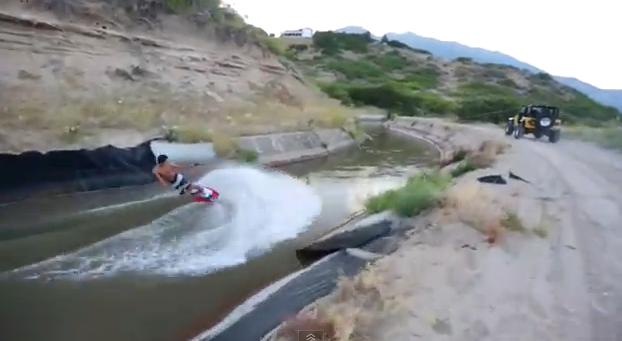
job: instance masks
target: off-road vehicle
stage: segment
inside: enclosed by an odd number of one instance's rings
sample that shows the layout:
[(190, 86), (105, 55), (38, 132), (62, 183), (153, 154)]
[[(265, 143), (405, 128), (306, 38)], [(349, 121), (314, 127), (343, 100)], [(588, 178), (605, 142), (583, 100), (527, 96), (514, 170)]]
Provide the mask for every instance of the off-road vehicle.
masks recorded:
[(549, 142), (554, 143), (559, 141), (561, 133), (561, 127), (560, 112), (559, 108), (554, 106), (530, 104), (522, 108), (515, 116), (508, 118), (505, 130), (505, 135), (514, 135), (515, 139), (520, 139), (526, 134), (533, 134), (535, 138), (541, 138), (543, 135), (548, 137)]

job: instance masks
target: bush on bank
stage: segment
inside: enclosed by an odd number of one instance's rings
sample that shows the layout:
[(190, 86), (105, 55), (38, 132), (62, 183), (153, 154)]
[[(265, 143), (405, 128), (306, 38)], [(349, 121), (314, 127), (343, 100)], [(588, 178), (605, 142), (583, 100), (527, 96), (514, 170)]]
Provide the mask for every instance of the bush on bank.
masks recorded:
[(377, 213), (388, 210), (391, 210), (400, 216), (407, 217), (413, 217), (434, 206), (438, 203), (444, 190), (450, 183), (452, 178), (451, 175), (442, 173), (438, 170), (430, 170), (416, 175), (408, 179), (406, 184), (401, 188), (387, 191), (377, 195), (368, 198), (365, 204), (367, 210), (371, 213)]

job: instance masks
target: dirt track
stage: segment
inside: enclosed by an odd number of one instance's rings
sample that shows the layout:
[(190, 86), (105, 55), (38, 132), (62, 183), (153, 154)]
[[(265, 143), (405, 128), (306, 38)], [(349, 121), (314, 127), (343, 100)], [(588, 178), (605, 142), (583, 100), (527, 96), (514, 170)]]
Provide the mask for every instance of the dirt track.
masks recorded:
[[(388, 341), (417, 339), (474, 341), (492, 340), (622, 340), (622, 228), (619, 224), (622, 205), (622, 157), (583, 142), (563, 140), (556, 144), (530, 139), (517, 140), (503, 136), (501, 128), (475, 127), (477, 135), (489, 135), (504, 139), (512, 145), (511, 149), (499, 159), (494, 169), (481, 170), (466, 175), (460, 183), (473, 183), (474, 178), (486, 174), (501, 174), (507, 179), (509, 170), (532, 183), (509, 180), (507, 185), (482, 185), (494, 193), (494, 199), (482, 204), (492, 209), (500, 202), (511, 203), (516, 207), (520, 217), (533, 232), (536, 226), (546, 229), (546, 236), (539, 237), (532, 233), (507, 232), (498, 245), (487, 245), (479, 232), (463, 223), (424, 225), (393, 255), (380, 260), (375, 266), (381, 280), (380, 290), (390, 297), (397, 297), (403, 309), (376, 329), (378, 340)], [(474, 195), (469, 201), (485, 200)]]
[[(578, 270), (581, 264), (583, 285), (589, 304), (585, 309), (589, 311), (591, 330), (591, 340), (620, 340), (622, 336), (622, 288), (620, 284), (622, 277), (622, 226), (620, 226), (620, 216), (622, 212), (622, 157), (599, 149), (594, 146), (575, 141), (564, 141), (556, 146), (539, 144), (535, 145), (529, 141), (518, 141), (517, 145), (526, 150), (530, 150), (547, 163), (547, 168), (553, 171), (549, 176), (552, 182), (557, 178), (558, 186), (563, 189), (562, 196), (558, 200), (565, 204), (564, 224), (561, 224), (561, 234), (575, 234), (577, 241), (576, 255), (564, 256), (568, 261), (568, 266), (574, 266)], [(572, 334), (576, 340), (579, 334)], [(577, 260), (570, 262), (574, 256)]]

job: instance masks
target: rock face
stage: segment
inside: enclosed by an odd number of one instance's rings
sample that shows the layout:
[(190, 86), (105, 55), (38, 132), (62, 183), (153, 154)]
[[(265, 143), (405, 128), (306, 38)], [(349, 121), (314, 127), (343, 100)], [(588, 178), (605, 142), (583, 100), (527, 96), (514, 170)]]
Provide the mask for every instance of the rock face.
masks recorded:
[(247, 108), (258, 103), (273, 102), (285, 107), (298, 107), (304, 99), (316, 96), (317, 92), (309, 90), (294, 70), (282, 64), (255, 41), (241, 39), (245, 30), (233, 32), (208, 26), (204, 28), (187, 18), (162, 15), (156, 19), (136, 19), (133, 26), (115, 24), (116, 16), (100, 8), (107, 2), (93, 0), (80, 2), (90, 4), (90, 15), (57, 16), (56, 12), (6, 3), (0, 5), (0, 61), (0, 152), (20, 152), (30, 150), (46, 150), (102, 146), (110, 143), (121, 146), (133, 146), (154, 136), (162, 126), (182, 125), (219, 127), (224, 124), (235, 125), (238, 114), (257, 117), (262, 115)]

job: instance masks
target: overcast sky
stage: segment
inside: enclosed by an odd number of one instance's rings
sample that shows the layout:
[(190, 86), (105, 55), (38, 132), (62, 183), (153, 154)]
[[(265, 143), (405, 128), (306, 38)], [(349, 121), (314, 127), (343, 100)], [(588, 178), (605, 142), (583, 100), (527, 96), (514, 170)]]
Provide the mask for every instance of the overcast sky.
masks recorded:
[(362, 26), (378, 36), (390, 31), (399, 33), (410, 31), (416, 34), (443, 40), (459, 42), (466, 45), (503, 52), (555, 75), (575, 77), (601, 88), (622, 88), (622, 3), (618, 0), (592, 0), (588, 1), (572, 0), (524, 0), (520, 1), (484, 0), (384, 0), (380, 1), (328, 0), (295, 1), (289, 0), (229, 0), (233, 7), (248, 18), (249, 22), (271, 33), (279, 33), (284, 30), (309, 27), (315, 30), (327, 30), (350, 26)]

